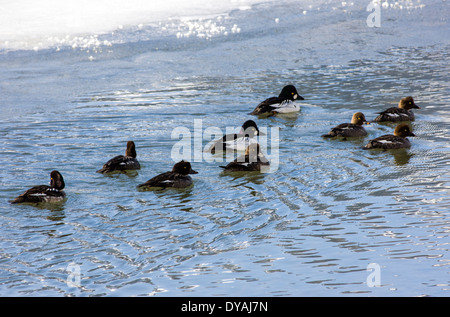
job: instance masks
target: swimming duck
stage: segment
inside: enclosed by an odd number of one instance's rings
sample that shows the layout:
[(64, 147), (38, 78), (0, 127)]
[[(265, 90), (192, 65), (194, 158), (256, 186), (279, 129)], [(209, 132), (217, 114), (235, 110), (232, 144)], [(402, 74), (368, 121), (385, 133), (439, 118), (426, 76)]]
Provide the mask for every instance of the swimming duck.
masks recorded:
[(140, 170), (140, 164), (136, 158), (137, 154), (135, 148), (135, 143), (132, 141), (128, 141), (125, 155), (119, 155), (111, 159), (106, 163), (105, 163), (101, 169), (96, 172), (99, 173), (107, 173), (115, 171), (134, 170)]
[(352, 117), (351, 123), (343, 123), (331, 129), (331, 131), (325, 134), (321, 136), (327, 138), (338, 136), (343, 137), (359, 137), (366, 136), (367, 132), (363, 126), (364, 123), (368, 124), (365, 117), (363, 113), (357, 111)]
[(259, 130), (256, 123), (252, 120), (247, 120), (242, 126), (240, 132), (236, 134), (229, 134), (225, 135), (220, 139), (214, 142), (211, 146), (209, 150), (213, 155), (217, 152), (229, 150), (236, 151), (244, 151), (249, 144), (258, 143), (254, 138), (261, 133)]
[(11, 203), (13, 204), (18, 203), (29, 203), (52, 202), (63, 201), (66, 195), (64, 191), (65, 183), (63, 177), (59, 171), (54, 170), (50, 174), (50, 185), (41, 185), (35, 186), (29, 189), (19, 196), (14, 199)]
[(225, 166), (219, 166), (223, 168), (228, 171), (260, 171), (264, 169), (269, 169), (270, 162), (265, 157), (260, 150), (260, 146), (256, 143), (257, 144), (250, 144), (246, 150), (245, 155), (239, 157)]
[(253, 115), (257, 115), (268, 114), (272, 115), (278, 113), (288, 113), (297, 112), (300, 110), (300, 106), (293, 101), (298, 100), (304, 100), (304, 98), (299, 95), (296, 89), (293, 85), (286, 85), (282, 90), (278, 97), (271, 97), (265, 100), (258, 105), (250, 114)]
[(409, 148), (411, 145), (410, 141), (405, 137), (410, 136), (416, 136), (412, 132), (408, 124), (399, 124), (394, 131), (394, 135), (384, 135), (370, 141), (368, 143), (363, 149), (372, 149), (376, 148), (383, 149), (390, 149)]
[(385, 122), (412, 121), (415, 119), (414, 113), (409, 109), (420, 109), (420, 107), (415, 104), (413, 97), (409, 96), (408, 97), (402, 98), (399, 103), (397, 107), (391, 107), (384, 111), (379, 113), (379, 115), (372, 121), (377, 122)]
[(156, 187), (160, 187), (165, 188), (169, 187), (178, 188), (183, 188), (189, 186), (193, 183), (191, 177), (187, 174), (197, 174), (198, 172), (194, 171), (191, 167), (190, 163), (183, 160), (174, 165), (172, 171), (166, 172), (156, 176), (152, 178), (146, 182), (137, 186), (138, 188), (142, 188), (149, 187), (147, 188)]

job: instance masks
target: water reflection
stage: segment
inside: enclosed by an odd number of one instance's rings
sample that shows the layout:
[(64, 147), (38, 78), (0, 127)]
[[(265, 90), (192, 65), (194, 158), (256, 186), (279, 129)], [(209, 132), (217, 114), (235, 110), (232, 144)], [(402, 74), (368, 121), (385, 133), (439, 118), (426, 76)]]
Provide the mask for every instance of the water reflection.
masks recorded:
[(129, 177), (130, 178), (134, 178), (138, 176), (139, 174), (140, 173), (136, 170), (125, 170), (123, 171), (115, 171), (108, 173), (104, 174), (104, 176), (112, 178), (117, 178), (121, 176), (119, 175), (124, 175)]
[(387, 155), (391, 155), (393, 156), (395, 165), (400, 166), (402, 166), (408, 164), (410, 160), (414, 155), (414, 153), (411, 153), (409, 149), (401, 148), (403, 149), (387, 149), (389, 150), (381, 149), (373, 149), (369, 150), (374, 154), (371, 155), (383, 155), (379, 153), (384, 153)]
[[(272, 123), (276, 126), (279, 124), (292, 128), (297, 124), (297, 120), (299, 116), (298, 112), (294, 113), (280, 113), (273, 116), (268, 117)], [(301, 114), (301, 109), (300, 112)]]
[(265, 173), (261, 173), (257, 171), (252, 172), (240, 171), (223, 171), (218, 175), (221, 177), (229, 177), (234, 182), (239, 180), (243, 180), (247, 181), (243, 184), (251, 183), (259, 185), (263, 184), (264, 182)]
[[(64, 212), (65, 208), (65, 204), (68, 199), (67, 196), (63, 201), (53, 202), (28, 203), (24, 203), (20, 204), (20, 208), (31, 208), (36, 209), (40, 212), (41, 211), (48, 211), (54, 214), (48, 216), (48, 219), (53, 220), (60, 220), (65, 217)], [(56, 219), (59, 218), (61, 219)]]
[[(187, 204), (191, 202), (191, 198), (193, 194), (195, 184), (185, 188), (156, 188), (148, 190), (139, 190), (140, 192), (145, 193), (152, 193), (157, 197), (163, 199), (171, 200), (175, 200), (181, 203), (186, 204)], [(145, 199), (145, 197), (141, 198)]]
[(393, 155), (395, 163), (395, 164), (399, 166), (408, 164), (410, 160), (414, 155), (413, 153), (406, 149), (400, 149), (396, 151), (390, 150), (392, 151), (388, 151)]

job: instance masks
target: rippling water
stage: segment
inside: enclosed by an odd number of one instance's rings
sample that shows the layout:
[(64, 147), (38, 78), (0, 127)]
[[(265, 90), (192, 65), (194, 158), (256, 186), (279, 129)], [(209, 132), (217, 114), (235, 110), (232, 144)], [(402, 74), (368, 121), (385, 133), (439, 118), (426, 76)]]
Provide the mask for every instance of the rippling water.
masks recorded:
[[(304, 2), (281, 2), (254, 5), (249, 9), (231, 11), (213, 24), (230, 32), (226, 35), (180, 37), (178, 32), (188, 29), (185, 19), (123, 31), (124, 35), (104, 35), (111, 46), (92, 48), (57, 48), (4, 51), (0, 54), (3, 117), (0, 121), (1, 192), (0, 197), (0, 294), (4, 296), (268, 296), (449, 296), (450, 114), (448, 109), (449, 81), (448, 4), (438, 1), (422, 1), (424, 5), (384, 8), (381, 28), (366, 27), (366, 3)], [(224, 174), (215, 162), (193, 162), (195, 184), (189, 189), (139, 192), (135, 186), (171, 168), (172, 130), (180, 126), (194, 131), (194, 119), (202, 119), (203, 127), (239, 127), (246, 119), (255, 119), (260, 128), (279, 128), (279, 166), (275, 172), (263, 174)], [(355, 111), (362, 111), (369, 120), (407, 95), (413, 95), (421, 110), (417, 110), (411, 149), (398, 151), (365, 151), (361, 149), (370, 139), (393, 131), (393, 124), (370, 124), (367, 137), (354, 140), (324, 140), (320, 136), (339, 123), (348, 122)], [(274, 95), (287, 83), (294, 83), (304, 99), (299, 115), (256, 119), (248, 114), (262, 98)], [(48, 183), (49, 171), (59, 169), (65, 178), (68, 200), (60, 205), (11, 205), (7, 202), (33, 185)], [(126, 140), (135, 140), (141, 171), (107, 176), (94, 173), (106, 160), (125, 151)], [(368, 264), (379, 266), (380, 285), (370, 286)], [(76, 272), (80, 278), (78, 286), (68, 283)]]

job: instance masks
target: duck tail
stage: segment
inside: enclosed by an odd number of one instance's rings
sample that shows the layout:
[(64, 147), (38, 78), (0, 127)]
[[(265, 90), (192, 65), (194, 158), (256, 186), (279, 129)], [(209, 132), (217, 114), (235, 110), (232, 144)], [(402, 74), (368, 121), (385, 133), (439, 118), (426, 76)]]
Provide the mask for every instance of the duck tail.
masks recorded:
[(25, 201), (23, 197), (24, 196), (19, 196), (17, 197), (13, 200), (10, 201), (11, 204), (14, 204), (26, 202)]
[(109, 168), (104, 166), (105, 167), (103, 167), (95, 172), (99, 173), (106, 173), (111, 171)]

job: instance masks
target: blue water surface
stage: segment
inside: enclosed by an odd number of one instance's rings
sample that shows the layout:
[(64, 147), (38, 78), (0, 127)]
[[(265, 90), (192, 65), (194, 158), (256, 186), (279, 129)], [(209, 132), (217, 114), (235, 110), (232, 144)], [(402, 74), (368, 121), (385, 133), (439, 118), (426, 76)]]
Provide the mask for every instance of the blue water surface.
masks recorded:
[[(207, 17), (175, 18), (94, 35), (98, 41), (91, 44), (82, 37), (68, 45), (56, 44), (37, 49), (3, 49), (0, 53), (1, 116), (0, 121), (0, 296), (449, 296), (450, 161), (449, 62), (449, 5), (444, 1), (424, 1), (398, 1), (381, 7), (381, 27), (368, 27), (368, 1), (342, 2), (275, 1)], [(194, 154), (194, 143), (203, 148), (210, 141), (206, 137), (206, 128), (237, 130), (249, 118), (268, 131), (268, 140), (263, 149), (278, 164), (270, 173), (226, 174), (206, 153)], [(411, 126), (416, 136), (410, 149), (397, 151), (366, 151), (361, 148), (372, 138), (393, 132), (394, 124), (372, 124), (366, 127), (369, 136), (353, 140), (327, 140), (320, 137), (338, 123), (349, 122), (353, 113), (361, 110), (369, 120), (410, 94), (421, 108)], [(170, 170), (174, 162), (172, 150), (179, 138), (171, 135), (176, 128), (191, 132), (192, 159), (194, 186), (183, 190), (137, 191), (136, 186), (158, 174)], [(65, 177), (67, 200), (60, 205), (10, 205), (9, 201), (33, 185), (49, 183), (49, 173), (56, 168)], [(248, 115), (261, 100), (278, 94), (285, 84), (294, 84), (304, 99), (299, 114), (261, 118)], [(94, 172), (113, 156), (124, 153), (127, 140), (134, 140), (142, 168), (138, 172), (103, 175)], [(199, 121), (203, 135), (193, 135)]]

